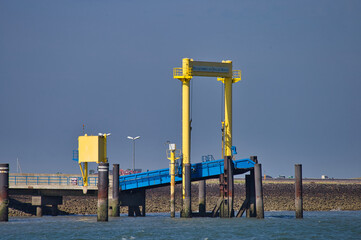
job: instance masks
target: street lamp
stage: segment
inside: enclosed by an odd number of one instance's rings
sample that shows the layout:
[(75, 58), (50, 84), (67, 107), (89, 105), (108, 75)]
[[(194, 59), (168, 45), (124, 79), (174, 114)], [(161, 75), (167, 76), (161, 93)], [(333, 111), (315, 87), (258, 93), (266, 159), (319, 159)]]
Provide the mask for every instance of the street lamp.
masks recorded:
[(135, 140), (139, 139), (140, 137), (141, 136), (133, 137), (128, 136), (127, 138), (133, 141), (133, 174), (135, 170)]

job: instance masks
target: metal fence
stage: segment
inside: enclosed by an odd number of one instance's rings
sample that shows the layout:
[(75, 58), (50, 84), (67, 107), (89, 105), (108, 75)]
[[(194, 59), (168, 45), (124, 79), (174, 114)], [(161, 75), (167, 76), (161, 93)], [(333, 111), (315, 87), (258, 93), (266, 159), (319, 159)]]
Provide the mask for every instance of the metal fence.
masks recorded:
[[(72, 176), (13, 176), (9, 175), (9, 181), (10, 185), (74, 185), (83, 186), (83, 179), (82, 177)], [(88, 177), (88, 186), (96, 186), (98, 182), (98, 177)]]

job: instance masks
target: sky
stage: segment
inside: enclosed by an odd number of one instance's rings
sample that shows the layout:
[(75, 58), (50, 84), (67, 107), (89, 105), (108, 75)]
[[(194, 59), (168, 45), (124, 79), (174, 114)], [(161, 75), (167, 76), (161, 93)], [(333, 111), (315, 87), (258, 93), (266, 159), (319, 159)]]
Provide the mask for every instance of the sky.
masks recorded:
[[(294, 176), (294, 164), (303, 164), (303, 177), (319, 178), (323, 175), (336, 178), (354, 178), (361, 176), (361, 1), (285, 1), (187, 1), (116, 1), (76, 0), (54, 1), (0, 0), (0, 162), (10, 164), (10, 172), (17, 173), (17, 159), (23, 173), (80, 173), (77, 163), (72, 160), (72, 151), (78, 148), (77, 137), (83, 134), (83, 124), (88, 135), (112, 133), (108, 140), (108, 156), (110, 164), (119, 163), (122, 169), (132, 168), (132, 143), (126, 136), (141, 136), (136, 142), (136, 167), (144, 171), (168, 167), (169, 161), (166, 157), (167, 141), (175, 143), (181, 149), (181, 82), (173, 78), (173, 67), (181, 67), (183, 57), (200, 61), (212, 61), (233, 60), (233, 69), (242, 69), (242, 81), (233, 85), (233, 143), (237, 148), (236, 160), (256, 155), (265, 174), (275, 177), (279, 175)], [(195, 77), (192, 81), (192, 130), (191, 163), (200, 162), (203, 155), (213, 155), (215, 159), (221, 159), (222, 85), (215, 78)]]

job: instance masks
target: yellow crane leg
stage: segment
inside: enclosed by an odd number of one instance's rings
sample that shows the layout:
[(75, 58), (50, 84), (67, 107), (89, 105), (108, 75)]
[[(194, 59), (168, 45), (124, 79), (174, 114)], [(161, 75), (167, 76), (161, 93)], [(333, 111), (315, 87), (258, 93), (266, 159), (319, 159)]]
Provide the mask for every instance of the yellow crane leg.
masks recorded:
[(232, 154), (231, 150), (232, 146), (232, 78), (224, 78), (224, 86), (225, 84), (224, 92), (225, 90), (224, 96), (225, 110), (224, 131), (224, 142), (225, 140), (224, 146), (225, 144), (224, 155), (227, 156), (231, 156)]
[(182, 84), (182, 152), (183, 156), (182, 173), (182, 189), (183, 203), (182, 216), (187, 218), (191, 217), (191, 204), (190, 187), (191, 189), (190, 180), (190, 100), (190, 79), (183, 79)]

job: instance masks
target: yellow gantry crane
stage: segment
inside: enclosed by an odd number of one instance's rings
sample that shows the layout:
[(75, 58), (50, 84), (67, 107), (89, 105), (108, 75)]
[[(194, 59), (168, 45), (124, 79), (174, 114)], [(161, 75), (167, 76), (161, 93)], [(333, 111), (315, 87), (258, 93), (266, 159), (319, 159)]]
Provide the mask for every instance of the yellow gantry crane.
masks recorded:
[(224, 143), (222, 143), (222, 150), (224, 144), (224, 156), (231, 156), (232, 154), (232, 84), (241, 80), (241, 70), (232, 70), (232, 61), (228, 60), (220, 62), (213, 62), (195, 61), (189, 58), (183, 58), (182, 63), (182, 68), (173, 68), (173, 77), (180, 80), (182, 83), (182, 152), (183, 156), (182, 167), (182, 182), (183, 204), (183, 217), (190, 217), (191, 213), (190, 204), (190, 81), (194, 76), (215, 77), (224, 84), (224, 106), (225, 110), (224, 117), (224, 122), (222, 123), (224, 139)]

